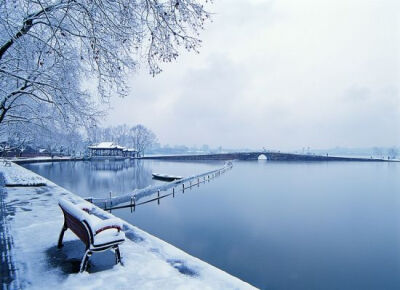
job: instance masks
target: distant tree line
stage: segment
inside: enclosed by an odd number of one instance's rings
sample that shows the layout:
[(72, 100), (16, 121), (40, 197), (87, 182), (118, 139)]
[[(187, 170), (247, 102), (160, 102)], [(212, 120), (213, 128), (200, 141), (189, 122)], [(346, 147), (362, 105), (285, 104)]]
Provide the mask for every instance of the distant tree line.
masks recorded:
[(355, 148), (337, 147), (329, 149), (314, 149), (310, 151), (310, 147), (304, 147), (299, 151), (295, 153), (308, 154), (320, 154), (324, 155), (327, 154), (337, 156), (348, 156), (361, 157), (361, 156), (365, 157), (385, 159), (396, 159), (399, 155), (400, 147), (393, 145), (394, 146), (382, 147), (377, 146), (373, 147)]
[(373, 150), (373, 154), (376, 158), (377, 157), (385, 158), (385, 154), (386, 155), (388, 159), (394, 159), (398, 156), (399, 152), (399, 149), (394, 146), (389, 148), (374, 147)]
[(105, 127), (92, 126), (84, 129), (80, 128), (61, 128), (56, 125), (43, 127), (36, 127), (34, 131), (31, 126), (21, 126), (20, 124), (12, 130), (4, 132), (0, 140), (0, 154), (3, 156), (13, 156), (54, 155), (83, 156), (87, 153), (88, 146), (102, 142), (110, 141), (122, 146), (136, 149), (141, 157), (157, 142), (157, 137), (151, 130), (140, 124), (132, 126), (124, 125)]
[(140, 124), (130, 127), (125, 124), (123, 125), (103, 128), (94, 126), (87, 130), (88, 134), (88, 140), (93, 143), (98, 143), (104, 141), (111, 141), (119, 145), (127, 147), (137, 149), (139, 156), (143, 156), (146, 150), (150, 149), (157, 141), (157, 137), (151, 130)]

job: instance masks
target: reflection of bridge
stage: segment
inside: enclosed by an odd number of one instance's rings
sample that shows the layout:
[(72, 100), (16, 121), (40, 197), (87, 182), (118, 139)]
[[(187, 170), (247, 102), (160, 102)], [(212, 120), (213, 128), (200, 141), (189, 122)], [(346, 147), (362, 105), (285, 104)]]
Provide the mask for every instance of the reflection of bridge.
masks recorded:
[(287, 153), (263, 151), (259, 151), (257, 152), (240, 152), (230, 153), (210, 154), (188, 155), (174, 155), (152, 156), (146, 156), (141, 159), (148, 159), (171, 160), (258, 160), (261, 155), (261, 157), (265, 156), (267, 160), (278, 161), (386, 161), (382, 159), (359, 158), (345, 157), (338, 157), (323, 155), (310, 155)]

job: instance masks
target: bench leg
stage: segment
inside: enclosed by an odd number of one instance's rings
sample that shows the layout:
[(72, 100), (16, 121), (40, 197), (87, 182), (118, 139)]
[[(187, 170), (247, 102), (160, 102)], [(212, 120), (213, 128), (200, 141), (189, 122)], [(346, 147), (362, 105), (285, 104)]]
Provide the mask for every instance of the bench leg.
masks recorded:
[(116, 260), (116, 264), (121, 263), (122, 266), (121, 256), (120, 253), (119, 246), (117, 246), (115, 247), (114, 248)]
[(67, 228), (66, 224), (64, 224), (60, 234), (59, 237), (58, 244), (58, 248), (62, 248), (63, 244), (62, 243), (64, 234), (67, 229)]
[(82, 259), (80, 267), (80, 273), (81, 273), (87, 270), (87, 266), (89, 261), (89, 259), (92, 253), (88, 248), (85, 253)]

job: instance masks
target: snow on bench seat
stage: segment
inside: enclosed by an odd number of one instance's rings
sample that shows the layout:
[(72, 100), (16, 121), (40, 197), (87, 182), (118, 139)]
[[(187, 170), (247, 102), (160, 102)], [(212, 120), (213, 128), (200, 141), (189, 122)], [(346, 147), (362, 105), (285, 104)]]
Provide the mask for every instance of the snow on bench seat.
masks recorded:
[(125, 235), (122, 231), (123, 224), (121, 220), (117, 218), (112, 218), (103, 220), (89, 213), (95, 208), (87, 202), (76, 205), (65, 199), (60, 199), (59, 204), (64, 214), (64, 224), (59, 237), (58, 247), (61, 249), (64, 233), (69, 227), (86, 245), (86, 250), (81, 263), (80, 272), (82, 272), (86, 270), (89, 258), (93, 252), (105, 251), (111, 248), (115, 250), (116, 260), (117, 263), (121, 263), (120, 251), (118, 246), (125, 241)]

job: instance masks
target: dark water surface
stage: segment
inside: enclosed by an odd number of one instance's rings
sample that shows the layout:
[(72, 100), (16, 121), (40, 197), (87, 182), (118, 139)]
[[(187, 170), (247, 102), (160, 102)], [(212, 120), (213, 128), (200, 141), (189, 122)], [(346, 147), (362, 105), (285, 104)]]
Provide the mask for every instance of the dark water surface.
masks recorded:
[[(400, 289), (400, 163), (320, 162), (297, 162), (239, 161), (234, 163), (234, 168), (209, 183), (161, 200), (161, 204), (153, 203), (137, 207), (135, 212), (125, 209), (112, 211), (118, 216), (199, 258), (208, 262), (262, 289)], [(23, 165), (81, 196), (107, 196), (111, 190), (114, 195), (129, 192), (133, 189), (157, 183), (151, 179), (151, 172), (167, 173), (186, 176), (216, 168), (222, 164), (218, 162), (171, 162), (149, 161), (132, 162), (125, 161), (67, 162)]]

